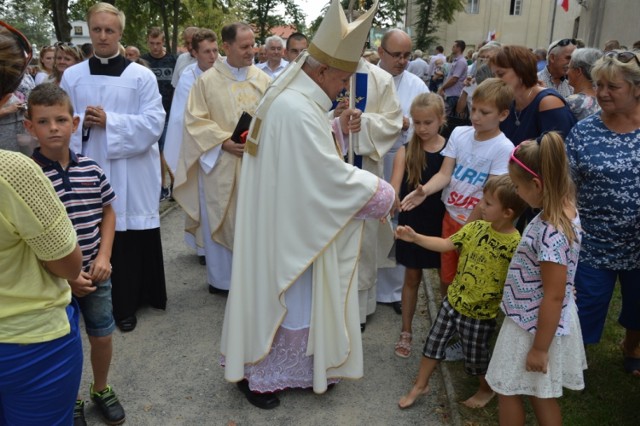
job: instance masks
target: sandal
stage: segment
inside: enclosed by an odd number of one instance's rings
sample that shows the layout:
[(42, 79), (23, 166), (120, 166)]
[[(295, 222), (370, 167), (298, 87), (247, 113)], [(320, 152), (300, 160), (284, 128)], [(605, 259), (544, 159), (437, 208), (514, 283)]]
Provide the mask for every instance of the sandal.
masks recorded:
[(408, 358), (411, 353), (411, 348), (412, 334), (408, 332), (401, 332), (399, 340), (395, 343), (395, 355), (402, 358)]
[(635, 376), (640, 376), (640, 358), (624, 357), (623, 364), (624, 369), (626, 372)]

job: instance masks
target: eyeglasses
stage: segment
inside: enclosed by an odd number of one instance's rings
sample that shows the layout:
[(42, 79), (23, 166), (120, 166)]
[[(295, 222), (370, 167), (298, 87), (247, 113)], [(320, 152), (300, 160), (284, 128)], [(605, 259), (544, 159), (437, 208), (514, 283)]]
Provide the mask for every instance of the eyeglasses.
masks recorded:
[(387, 48), (382, 47), (383, 51), (385, 52), (395, 60), (400, 60), (401, 58), (405, 60), (409, 60), (411, 57), (411, 52), (391, 52), (386, 49)]
[(575, 45), (577, 45), (577, 43), (576, 39), (570, 39), (566, 38), (566, 39), (559, 40), (558, 42), (553, 45), (552, 46), (549, 50), (549, 52), (553, 50), (554, 48), (559, 47), (564, 47), (570, 44)]
[(15, 91), (20, 84), (30, 62), (32, 58), (33, 54), (32, 47), (28, 40), (21, 32), (10, 25), (3, 21), (0, 21), (0, 26), (5, 28), (13, 35), (21, 49), (22, 49), (25, 55), (25, 60), (24, 67), (20, 76), (15, 82), (15, 87), (11, 86), (2, 88), (4, 93), (11, 93)]
[(634, 58), (638, 66), (640, 66), (640, 60), (634, 52), (628, 51), (610, 51), (605, 54), (605, 58), (613, 59), (614, 58), (623, 63), (629, 63)]
[(515, 147), (511, 153), (510, 157), (510, 161), (513, 161), (523, 169), (534, 177), (537, 178), (542, 181), (542, 179), (539, 175), (517, 158), (516, 159), (515, 154), (520, 146), (521, 145), (519, 145)]

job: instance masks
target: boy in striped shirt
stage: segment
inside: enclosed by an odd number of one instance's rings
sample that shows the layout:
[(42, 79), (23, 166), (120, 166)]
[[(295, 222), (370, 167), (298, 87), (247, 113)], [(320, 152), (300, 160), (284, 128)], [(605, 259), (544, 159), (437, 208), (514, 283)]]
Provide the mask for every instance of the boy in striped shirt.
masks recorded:
[[(81, 308), (91, 348), (91, 361), (94, 377), (89, 394), (109, 424), (121, 424), (125, 418), (125, 413), (115, 394), (106, 381), (112, 356), (112, 333), (115, 328), (111, 299), (111, 267), (110, 260), (115, 228), (115, 212), (111, 205), (115, 195), (102, 169), (92, 159), (70, 152), (69, 145), (71, 136), (77, 128), (80, 118), (75, 116), (68, 94), (54, 84), (42, 84), (32, 91), (28, 100), (28, 109), (24, 127), (38, 140), (40, 147), (34, 151), (32, 158), (42, 169), (51, 182), (64, 205), (76, 231), (83, 256), (83, 268), (77, 279), (69, 281), (73, 294)], [(75, 424), (84, 424), (84, 400), (78, 398), (74, 415)]]

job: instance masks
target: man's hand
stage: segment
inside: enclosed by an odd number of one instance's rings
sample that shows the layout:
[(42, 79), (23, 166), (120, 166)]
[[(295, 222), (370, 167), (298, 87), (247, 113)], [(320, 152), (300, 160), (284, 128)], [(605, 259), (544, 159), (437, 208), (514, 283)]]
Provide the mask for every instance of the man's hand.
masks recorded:
[(73, 293), (76, 297), (83, 297), (95, 291), (96, 287), (94, 286), (89, 273), (82, 271), (76, 279), (68, 281)]
[(348, 108), (348, 101), (346, 100), (342, 100), (344, 101), (339, 102), (335, 109), (334, 110), (334, 118), (337, 118), (341, 116), (344, 111)]
[(85, 114), (83, 123), (83, 127), (88, 128), (95, 126), (105, 128), (106, 124), (107, 117), (105, 112), (102, 107), (98, 106), (88, 106), (85, 111)]
[(240, 158), (242, 158), (244, 151), (244, 144), (235, 143), (229, 139), (228, 139), (222, 143), (221, 149), (227, 152)]
[(402, 200), (401, 205), (402, 211), (409, 211), (413, 209), (419, 205), (425, 200), (427, 195), (422, 186), (423, 185), (419, 185), (416, 190), (415, 190), (410, 193)]
[(401, 203), (397, 191), (395, 194), (395, 199), (390, 211), (389, 214), (392, 217), (394, 217), (397, 212), (401, 211)]
[(410, 119), (407, 117), (403, 116), (402, 131), (406, 131), (409, 129), (410, 125)]
[(340, 116), (340, 125), (343, 133), (347, 134), (350, 133), (358, 133), (361, 129), (361, 116), (362, 112), (357, 109), (345, 109)]

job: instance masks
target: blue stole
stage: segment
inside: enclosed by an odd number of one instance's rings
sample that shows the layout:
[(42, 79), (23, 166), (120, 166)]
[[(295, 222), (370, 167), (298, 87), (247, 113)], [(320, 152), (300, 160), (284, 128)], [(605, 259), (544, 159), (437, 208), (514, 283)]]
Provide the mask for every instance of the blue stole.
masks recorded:
[[(364, 112), (366, 106), (367, 98), (368, 73), (355, 73), (355, 103), (354, 107)], [(333, 102), (331, 110), (334, 110), (341, 101), (349, 101), (349, 91), (343, 90)], [(354, 155), (354, 165), (359, 168), (362, 168), (362, 156), (358, 155)]]

